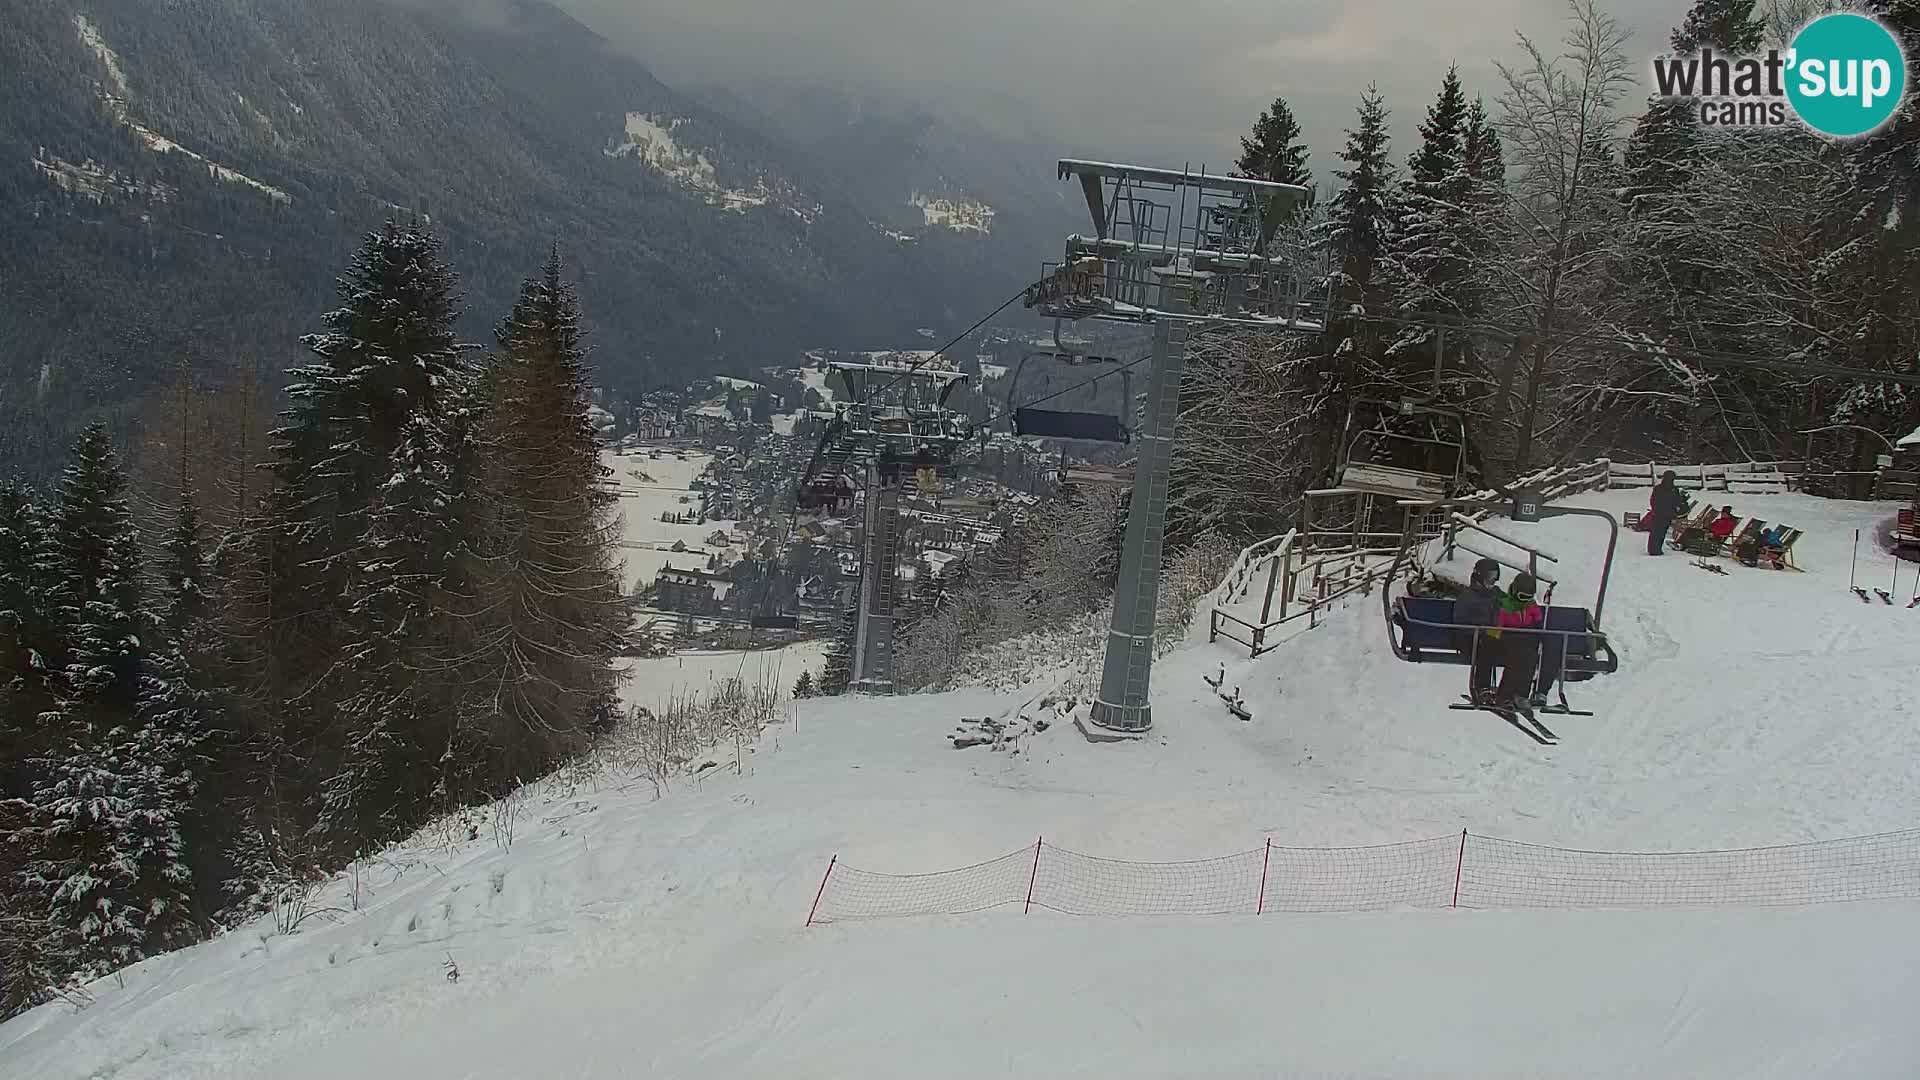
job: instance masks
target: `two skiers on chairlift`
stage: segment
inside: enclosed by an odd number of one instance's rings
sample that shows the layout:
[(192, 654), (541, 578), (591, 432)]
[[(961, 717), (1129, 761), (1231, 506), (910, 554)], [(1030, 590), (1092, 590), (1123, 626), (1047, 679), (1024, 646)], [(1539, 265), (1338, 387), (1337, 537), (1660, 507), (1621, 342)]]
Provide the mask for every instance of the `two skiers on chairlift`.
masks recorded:
[[(1483, 558), (1474, 566), (1467, 591), (1456, 603), (1456, 619), (1463, 624), (1488, 627), (1475, 633), (1471, 654), (1470, 695), (1474, 704), (1509, 709), (1523, 702), (1536, 707), (1543, 703), (1543, 696), (1535, 687), (1542, 640), (1541, 635), (1527, 632), (1503, 634), (1503, 630), (1538, 630), (1544, 625), (1545, 610), (1535, 601), (1537, 583), (1532, 575), (1520, 572), (1503, 592), (1497, 585), (1501, 567), (1493, 559)], [(1493, 670), (1497, 664), (1503, 670), (1497, 687), (1494, 683)]]

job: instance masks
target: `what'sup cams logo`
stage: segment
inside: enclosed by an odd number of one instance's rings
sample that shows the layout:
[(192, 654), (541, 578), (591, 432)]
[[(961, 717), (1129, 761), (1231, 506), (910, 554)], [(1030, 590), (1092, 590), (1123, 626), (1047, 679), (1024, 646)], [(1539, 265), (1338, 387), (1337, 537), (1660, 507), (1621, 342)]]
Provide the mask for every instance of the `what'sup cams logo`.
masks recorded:
[(1654, 86), (1660, 98), (1695, 102), (1702, 126), (1739, 127), (1781, 127), (1795, 118), (1817, 132), (1837, 139), (1868, 135), (1889, 122), (1907, 93), (1906, 62), (1899, 38), (1877, 19), (1853, 13), (1832, 13), (1813, 20), (1800, 30), (1784, 53), (1775, 48), (1754, 56), (1729, 56), (1706, 49), (1697, 54), (1660, 56), (1653, 60)]

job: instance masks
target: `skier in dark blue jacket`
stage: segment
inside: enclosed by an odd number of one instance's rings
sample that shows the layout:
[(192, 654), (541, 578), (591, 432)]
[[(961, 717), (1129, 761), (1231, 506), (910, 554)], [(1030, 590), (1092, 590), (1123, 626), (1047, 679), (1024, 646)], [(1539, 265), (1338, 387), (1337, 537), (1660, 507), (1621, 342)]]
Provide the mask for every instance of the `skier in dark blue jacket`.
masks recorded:
[[(1460, 624), (1491, 627), (1495, 626), (1501, 593), (1498, 586), (1500, 565), (1490, 558), (1482, 558), (1474, 565), (1467, 591), (1455, 601), (1454, 621)], [(1472, 658), (1469, 689), (1470, 697), (1475, 704), (1490, 705), (1494, 696), (1494, 668), (1499, 651), (1497, 641), (1485, 631), (1462, 631), (1468, 637), (1463, 647)]]

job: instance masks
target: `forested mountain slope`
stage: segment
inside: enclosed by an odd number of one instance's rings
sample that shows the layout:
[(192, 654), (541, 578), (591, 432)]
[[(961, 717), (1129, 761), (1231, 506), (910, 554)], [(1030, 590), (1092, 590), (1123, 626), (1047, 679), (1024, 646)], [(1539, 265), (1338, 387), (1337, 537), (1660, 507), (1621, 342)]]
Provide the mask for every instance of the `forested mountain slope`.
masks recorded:
[(576, 266), (604, 380), (634, 388), (684, 374), (785, 358), (797, 345), (883, 342), (971, 316), (1018, 287), (1029, 266), (970, 230), (930, 227), (909, 243), (874, 221), (811, 161), (673, 91), (568, 16), (537, 0), (486, 4), (360, 0), (0, 0), (0, 457), (37, 473), (87, 418), (130, 410), (184, 359), (203, 367), (255, 364), (271, 373), (299, 359), (299, 338), (333, 302), (331, 277), (357, 239), (391, 213), (425, 213), (443, 236), (467, 302), (463, 330), (475, 341), (507, 308), (515, 286), (555, 240)]

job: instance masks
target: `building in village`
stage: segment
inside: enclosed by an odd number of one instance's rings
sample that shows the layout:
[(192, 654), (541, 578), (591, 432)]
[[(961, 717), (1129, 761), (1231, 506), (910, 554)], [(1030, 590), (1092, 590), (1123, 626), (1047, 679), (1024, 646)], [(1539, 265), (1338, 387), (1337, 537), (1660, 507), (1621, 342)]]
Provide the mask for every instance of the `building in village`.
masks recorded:
[(729, 579), (703, 570), (676, 568), (669, 563), (661, 568), (654, 580), (655, 606), (662, 610), (689, 614), (714, 615), (722, 611), (732, 584)]

